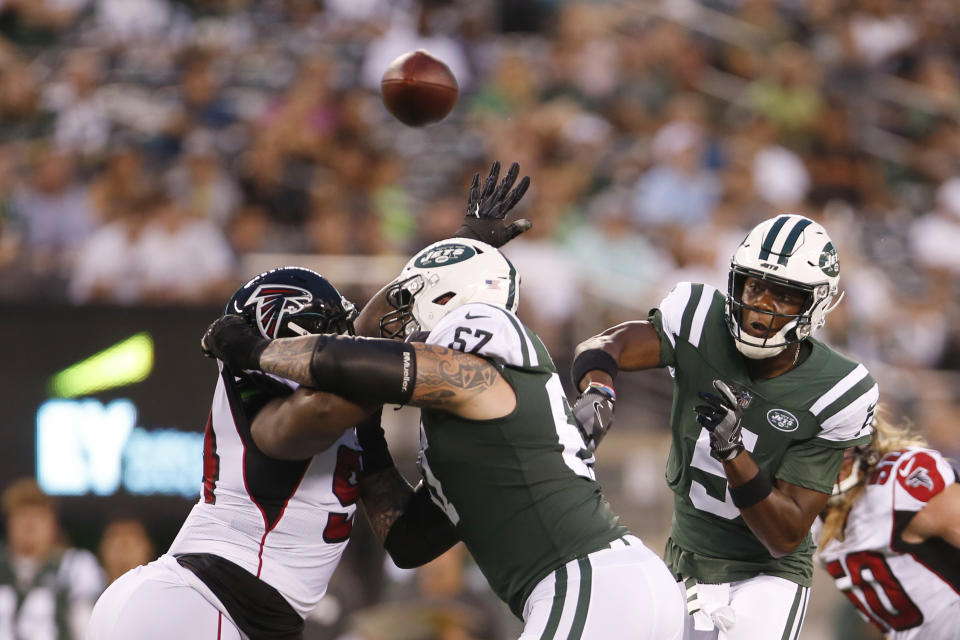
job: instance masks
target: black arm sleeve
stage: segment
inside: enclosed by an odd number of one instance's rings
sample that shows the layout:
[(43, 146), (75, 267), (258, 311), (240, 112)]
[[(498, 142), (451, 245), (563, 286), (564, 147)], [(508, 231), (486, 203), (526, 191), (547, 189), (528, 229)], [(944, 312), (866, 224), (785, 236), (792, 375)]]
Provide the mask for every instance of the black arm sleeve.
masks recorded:
[(416, 376), (416, 355), (413, 345), (396, 342), (392, 340), (333, 335), (320, 335), (315, 346), (310, 365), (311, 376), (317, 389), (330, 392), (360, 404), (406, 404), (412, 395)]
[(397, 566), (401, 568), (413, 568), (423, 565), (441, 555), (459, 541), (459, 535), (442, 510), (431, 500), (426, 486), (422, 484), (414, 493), (405, 511), (392, 525), (384, 542), (385, 548)]

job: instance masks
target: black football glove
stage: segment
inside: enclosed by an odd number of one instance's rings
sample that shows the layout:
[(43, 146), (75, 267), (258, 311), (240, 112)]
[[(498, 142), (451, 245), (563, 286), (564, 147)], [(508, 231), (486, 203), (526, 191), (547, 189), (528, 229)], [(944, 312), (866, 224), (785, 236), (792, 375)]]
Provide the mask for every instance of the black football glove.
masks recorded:
[(707, 392), (699, 392), (698, 397), (709, 404), (695, 406), (694, 410), (697, 415), (697, 420), (700, 425), (708, 430), (710, 437), (710, 450), (711, 456), (720, 461), (729, 461), (736, 457), (744, 448), (742, 441), (742, 415), (743, 411), (738, 402), (734, 393), (727, 384), (720, 380), (714, 380), (713, 385), (720, 396)]
[(269, 343), (242, 315), (228, 314), (219, 318), (209, 325), (201, 340), (201, 347), (205, 356), (218, 358), (234, 371), (239, 372), (243, 370), (260, 369), (260, 356)]
[(493, 165), (481, 191), (479, 173), (475, 174), (472, 181), (463, 223), (454, 236), (476, 239), (499, 248), (531, 227), (532, 223), (526, 219), (520, 219), (508, 225), (504, 221), (505, 216), (520, 200), (528, 189), (530, 182), (529, 177), (524, 176), (516, 187), (511, 190), (519, 173), (519, 166), (515, 161), (498, 187), (500, 164), (497, 160)]
[(594, 452), (603, 438), (612, 426), (615, 404), (615, 395), (610, 388), (591, 385), (579, 395), (573, 406), (572, 410), (589, 449)]

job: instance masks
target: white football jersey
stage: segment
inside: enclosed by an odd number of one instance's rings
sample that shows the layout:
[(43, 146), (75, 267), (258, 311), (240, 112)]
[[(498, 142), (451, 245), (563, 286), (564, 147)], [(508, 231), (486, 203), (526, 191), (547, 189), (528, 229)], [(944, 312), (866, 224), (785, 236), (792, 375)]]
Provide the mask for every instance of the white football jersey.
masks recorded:
[[(170, 548), (169, 554), (210, 553), (231, 561), (276, 589), (303, 618), (322, 598), (347, 543), (352, 527), (358, 496), (357, 478), (360, 467), (360, 449), (354, 429), (349, 429), (327, 450), (301, 462), (272, 459), (258, 450), (250, 434), (251, 416), (256, 409), (249, 398), (258, 394), (249, 381), (225, 373), (222, 366), (205, 433), (203, 486), (200, 500), (191, 511)], [(295, 383), (281, 382), (292, 388)]]
[[(940, 638), (960, 638), (956, 617), (960, 612), (960, 551), (942, 539), (932, 538), (918, 544), (906, 544), (900, 537), (913, 516), (925, 506), (929, 500), (957, 480), (956, 472), (936, 450), (911, 447), (885, 455), (878, 464), (864, 492), (851, 509), (844, 530), (844, 540), (833, 539), (817, 552), (818, 559), (834, 579), (838, 588), (848, 597), (863, 617), (897, 640)], [(820, 523), (818, 519), (815, 535), (819, 534)]]

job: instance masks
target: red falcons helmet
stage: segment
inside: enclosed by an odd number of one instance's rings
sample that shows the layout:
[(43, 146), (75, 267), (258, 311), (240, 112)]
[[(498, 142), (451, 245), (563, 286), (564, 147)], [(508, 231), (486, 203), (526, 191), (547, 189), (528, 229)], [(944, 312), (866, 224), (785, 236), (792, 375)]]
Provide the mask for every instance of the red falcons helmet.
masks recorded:
[(226, 306), (225, 314), (237, 314), (245, 316), (260, 332), (265, 338), (272, 339), (322, 333), (353, 334), (353, 321), (357, 314), (355, 306), (340, 294), (332, 284), (318, 273), (307, 268), (295, 267), (282, 267), (259, 274), (235, 292)]

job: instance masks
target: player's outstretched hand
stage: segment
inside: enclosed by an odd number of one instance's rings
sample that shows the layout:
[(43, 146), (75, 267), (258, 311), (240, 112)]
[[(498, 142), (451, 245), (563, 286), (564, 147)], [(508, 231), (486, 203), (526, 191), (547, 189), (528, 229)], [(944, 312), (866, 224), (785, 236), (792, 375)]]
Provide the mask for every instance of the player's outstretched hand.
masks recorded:
[(697, 415), (697, 420), (700, 425), (707, 429), (710, 434), (710, 450), (711, 456), (720, 461), (729, 461), (736, 457), (744, 448), (742, 441), (742, 410), (734, 393), (727, 384), (720, 380), (714, 380), (713, 385), (719, 395), (707, 392), (699, 392), (698, 396), (708, 404), (695, 406), (694, 410)]
[(201, 340), (201, 348), (205, 356), (218, 358), (231, 369), (237, 372), (244, 370), (259, 369), (260, 356), (269, 343), (246, 319), (239, 315), (229, 314), (219, 318), (209, 325)]
[(453, 236), (476, 239), (498, 248), (502, 246), (531, 227), (532, 223), (526, 219), (519, 219), (507, 225), (504, 220), (507, 214), (521, 199), (529, 187), (530, 179), (525, 175), (514, 188), (519, 172), (519, 165), (515, 161), (510, 167), (504, 179), (498, 184), (500, 169), (500, 164), (497, 160), (493, 164), (481, 190), (479, 173), (475, 174), (471, 184), (466, 211), (462, 226)]
[(607, 386), (592, 382), (581, 394), (575, 402), (572, 410), (589, 449), (594, 452), (602, 439), (612, 426), (616, 398), (614, 390)]

